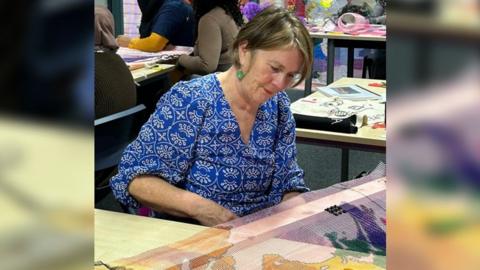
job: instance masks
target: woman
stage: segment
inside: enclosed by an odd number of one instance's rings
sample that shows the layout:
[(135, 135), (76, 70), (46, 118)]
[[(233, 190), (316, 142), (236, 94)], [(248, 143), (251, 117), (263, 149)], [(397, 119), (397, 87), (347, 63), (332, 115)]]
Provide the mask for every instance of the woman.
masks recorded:
[(194, 49), (194, 56), (182, 55), (179, 59), (178, 64), (185, 69), (185, 73), (190, 74), (197, 74), (204, 75), (216, 71), (224, 71), (228, 69), (232, 63), (229, 50), (239, 30), (243, 23), (243, 18), (239, 8), (237, 0), (212, 0), (208, 1), (200, 0), (193, 0), (193, 8), (196, 20), (198, 23), (196, 28), (197, 38)]
[(194, 30), (194, 21), (192, 7), (186, 1), (180, 0), (138, 0), (138, 4), (142, 14), (141, 22), (139, 30), (140, 38), (131, 38), (127, 36), (119, 36), (117, 40), (120, 46), (150, 52), (157, 52), (163, 50), (167, 44), (183, 46), (193, 46), (194, 40), (193, 36)]
[[(371, 61), (371, 65), (369, 74), (369, 78), (377, 79), (381, 79), (386, 80), (386, 49), (372, 49), (369, 53), (364, 59), (364, 61)], [(377, 0), (372, 13), (370, 17), (368, 18), (370, 23), (375, 24), (381, 24), (386, 25), (386, 0)]]
[(132, 207), (147, 206), (156, 211), (176, 216), (192, 218), (207, 226), (216, 225), (276, 204), (308, 190), (304, 183), (303, 174), (296, 161), (295, 125), (285, 88), (296, 85), (308, 75), (312, 62), (312, 46), (308, 32), (296, 17), (283, 9), (271, 7), (266, 9), (241, 29), (233, 45), (233, 66), (223, 73), (213, 74), (177, 84), (161, 98), (154, 113), (142, 128), (137, 139), (126, 148), (119, 167), (119, 173), (111, 179), (111, 187), (115, 196), (121, 203)]

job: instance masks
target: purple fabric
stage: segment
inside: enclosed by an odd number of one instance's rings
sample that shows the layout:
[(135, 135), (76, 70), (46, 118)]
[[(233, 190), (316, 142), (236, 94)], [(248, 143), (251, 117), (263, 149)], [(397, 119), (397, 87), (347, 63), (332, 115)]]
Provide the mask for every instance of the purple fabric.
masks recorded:
[(248, 21), (252, 20), (257, 14), (272, 4), (268, 3), (270, 2), (266, 2), (264, 3), (259, 5), (258, 3), (252, 2), (248, 2), (241, 10), (242, 13)]

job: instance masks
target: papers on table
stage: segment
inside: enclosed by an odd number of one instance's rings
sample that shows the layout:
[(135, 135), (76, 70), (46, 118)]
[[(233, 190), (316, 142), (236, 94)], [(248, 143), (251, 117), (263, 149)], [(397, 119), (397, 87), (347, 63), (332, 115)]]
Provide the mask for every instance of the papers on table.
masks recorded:
[(177, 46), (170, 46), (165, 49), (159, 52), (151, 53), (153, 52), (145, 52), (138, 50), (124, 47), (120, 47), (117, 52), (127, 64), (130, 63), (147, 62), (155, 60), (160, 61), (164, 60), (167, 61), (178, 58), (180, 55), (187, 54), (187, 55), (193, 52), (193, 47)]
[(379, 100), (350, 100), (337, 97), (327, 97), (314, 94), (301, 99), (291, 104), (291, 109), (294, 114), (299, 114), (318, 117), (325, 117), (333, 119), (344, 119), (356, 115), (357, 117), (357, 123), (360, 125), (366, 125), (377, 122), (383, 122), (385, 118), (385, 104)]
[(340, 86), (333, 86), (319, 87), (318, 90), (330, 97), (336, 97), (344, 99), (353, 100), (381, 100), (382, 96), (378, 94), (372, 92), (360, 86), (355, 84)]

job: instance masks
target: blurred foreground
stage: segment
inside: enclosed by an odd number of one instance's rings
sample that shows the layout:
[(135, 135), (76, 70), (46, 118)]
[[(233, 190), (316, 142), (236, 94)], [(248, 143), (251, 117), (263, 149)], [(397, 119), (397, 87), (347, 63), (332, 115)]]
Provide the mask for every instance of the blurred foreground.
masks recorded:
[(88, 161), (93, 157), (93, 143), (89, 134), (81, 130), (72, 130), (51, 124), (39, 123), (22, 119), (0, 117), (0, 190), (0, 210), (4, 216), (0, 225), (0, 269), (86, 269), (92, 257), (93, 229), (93, 163)]
[(480, 2), (472, 0), (458, 1), (389, 1), (388, 17), (387, 70), (389, 89), (387, 112), (387, 158), (389, 182), (387, 190), (387, 269), (415, 269), (430, 270), (453, 269), (480, 269), (480, 250), (477, 246), (480, 239), (480, 141), (480, 51), (478, 46), (480, 39)]
[(93, 263), (93, 183), (94, 159), (93, 126), (93, 1), (87, 0), (58, 1), (52, 0), (20, 0), (16, 1), (1, 1), (0, 8), (5, 22), (2, 26), (5, 40), (1, 45), (4, 50), (0, 67), (0, 144), (0, 210), (3, 216), (0, 226), (0, 270), (44, 269), (90, 269)]

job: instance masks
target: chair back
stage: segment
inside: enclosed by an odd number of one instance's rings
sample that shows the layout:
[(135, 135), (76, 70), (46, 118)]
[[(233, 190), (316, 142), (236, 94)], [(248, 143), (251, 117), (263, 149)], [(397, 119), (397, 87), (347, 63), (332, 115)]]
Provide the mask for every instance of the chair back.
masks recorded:
[(121, 157), (126, 146), (131, 142), (138, 132), (139, 125), (135, 121), (141, 118), (140, 116), (145, 109), (145, 105), (140, 104), (128, 109), (117, 113), (100, 118), (95, 120), (94, 124), (95, 128), (95, 172), (118, 165)]

